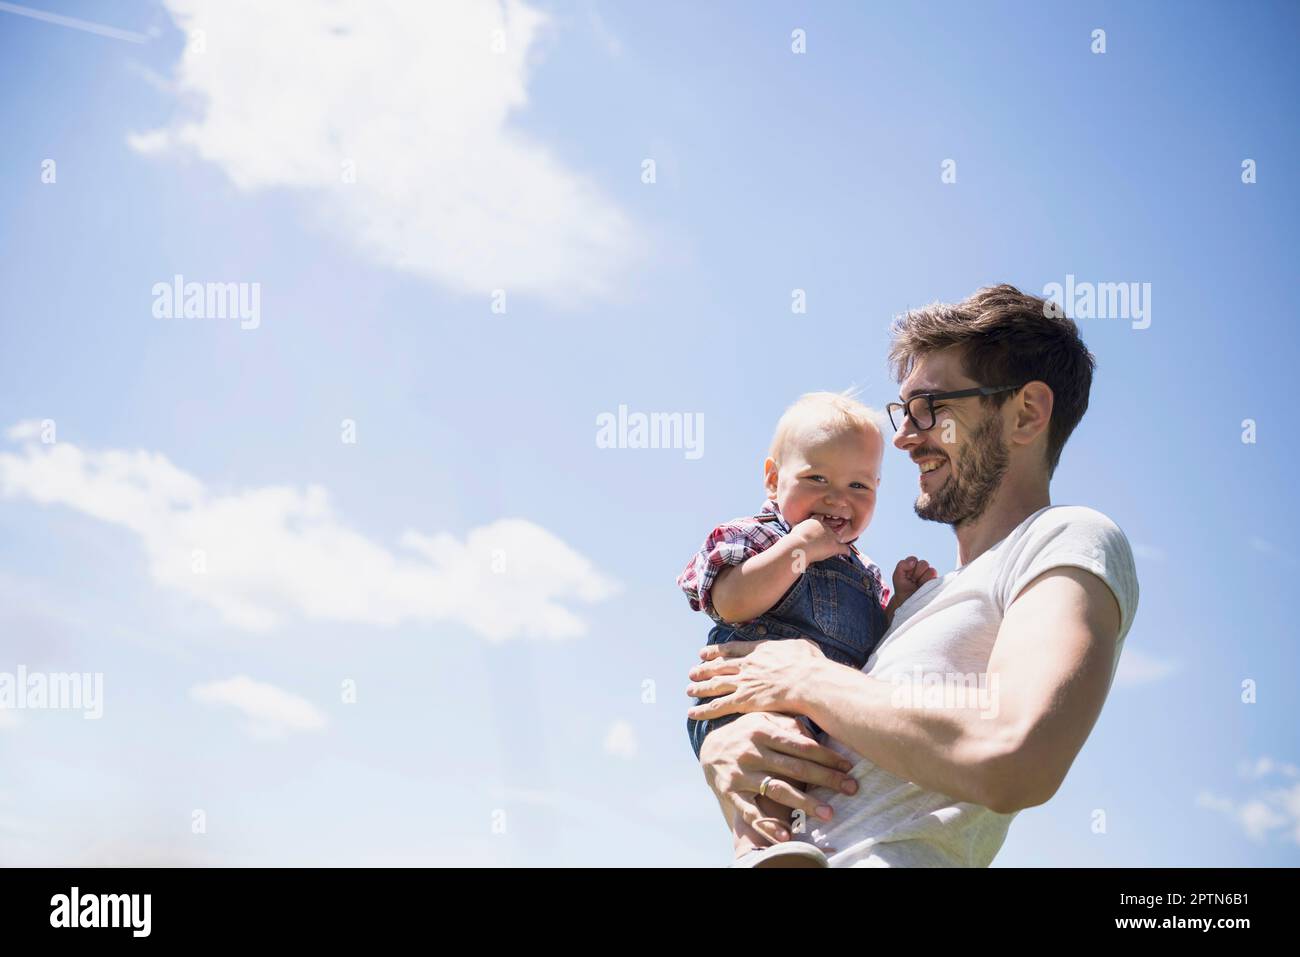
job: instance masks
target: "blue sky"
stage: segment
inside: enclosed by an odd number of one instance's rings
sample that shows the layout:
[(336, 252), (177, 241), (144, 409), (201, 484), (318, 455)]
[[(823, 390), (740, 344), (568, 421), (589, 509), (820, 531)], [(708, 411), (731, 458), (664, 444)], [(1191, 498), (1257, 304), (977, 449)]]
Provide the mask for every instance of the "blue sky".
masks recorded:
[[(0, 8), (0, 628), (0, 671), (102, 672), (104, 717), (36, 710), (0, 715), (0, 861), (15, 863), (720, 865), (730, 842), (685, 737), (685, 674), (708, 630), (673, 581), (710, 526), (761, 503), (760, 466), (776, 417), (800, 392), (858, 386), (875, 406), (895, 395), (883, 359), (892, 315), (1003, 280), (1039, 293), (1053, 281), (1151, 283), (1149, 328), (1116, 317), (1079, 320), (1099, 364), (1089, 412), (1064, 452), (1052, 498), (1102, 509), (1126, 530), (1137, 551), (1142, 598), (1114, 690), (1060, 794), (1015, 821), (996, 865), (1293, 865), (1300, 862), (1300, 734), (1291, 684), (1299, 663), (1288, 597), (1300, 564), (1291, 494), (1296, 309), (1287, 290), (1297, 248), (1296, 8), (1285, 4), (943, 4), (869, 11), (847, 4), (401, 5), (387, 12), (231, 3), (47, 3), (41, 9), (128, 32), (114, 37)], [(952, 568), (952, 533), (912, 515), (912, 467), (890, 449), (878, 513), (862, 544), (886, 568), (910, 552)], [(153, 287), (174, 277), (259, 286), (258, 328), (227, 319), (156, 318)], [(703, 416), (704, 450), (598, 448), (596, 418), (619, 408)], [(807, 313), (791, 313), (793, 289), (806, 291)]]

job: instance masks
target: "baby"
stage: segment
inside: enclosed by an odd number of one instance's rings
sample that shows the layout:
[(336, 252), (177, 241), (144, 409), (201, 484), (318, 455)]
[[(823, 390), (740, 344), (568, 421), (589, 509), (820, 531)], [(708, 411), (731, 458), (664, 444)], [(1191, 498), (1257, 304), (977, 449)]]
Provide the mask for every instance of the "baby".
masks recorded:
[[(879, 567), (861, 554), (853, 544), (870, 524), (876, 503), (884, 441), (871, 409), (845, 395), (821, 392), (802, 395), (780, 418), (764, 468), (767, 499), (760, 512), (716, 527), (677, 580), (695, 610), (704, 610), (715, 622), (707, 643), (718, 644), (736, 640), (807, 638), (815, 642), (827, 658), (861, 670), (888, 627), (897, 607), (937, 573), (925, 562), (910, 558), (898, 563), (893, 575), (892, 598)], [(735, 714), (703, 721), (688, 719), (688, 728), (696, 756), (708, 731), (739, 717)], [(754, 843), (737, 828), (734, 833), (737, 860), (757, 851)], [(821, 852), (807, 844), (796, 844), (788, 850), (795, 855)], [(820, 742), (826, 735), (809, 720), (800, 718)]]

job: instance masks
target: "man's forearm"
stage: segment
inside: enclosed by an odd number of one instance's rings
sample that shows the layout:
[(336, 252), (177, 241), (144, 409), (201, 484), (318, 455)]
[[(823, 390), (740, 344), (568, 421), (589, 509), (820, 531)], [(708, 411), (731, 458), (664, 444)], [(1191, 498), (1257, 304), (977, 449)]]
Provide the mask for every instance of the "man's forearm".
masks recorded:
[[(1005, 755), (1014, 753), (1015, 733), (1006, 720), (983, 713), (979, 708), (927, 708), (918, 705), (919, 686), (899, 686), (827, 661), (808, 680), (800, 682), (799, 699), (792, 708), (807, 715), (836, 739), (890, 773), (925, 788), (967, 801), (997, 808), (1008, 771)], [(912, 702), (897, 700), (897, 695), (913, 689)]]

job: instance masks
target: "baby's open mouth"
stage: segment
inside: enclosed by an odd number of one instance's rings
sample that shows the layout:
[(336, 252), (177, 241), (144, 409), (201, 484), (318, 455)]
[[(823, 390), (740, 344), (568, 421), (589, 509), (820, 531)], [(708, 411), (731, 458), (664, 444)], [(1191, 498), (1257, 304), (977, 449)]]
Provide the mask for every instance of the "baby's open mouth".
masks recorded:
[(817, 519), (833, 531), (838, 532), (842, 531), (849, 525), (849, 521), (846, 517), (832, 516), (821, 513), (814, 513), (813, 517)]

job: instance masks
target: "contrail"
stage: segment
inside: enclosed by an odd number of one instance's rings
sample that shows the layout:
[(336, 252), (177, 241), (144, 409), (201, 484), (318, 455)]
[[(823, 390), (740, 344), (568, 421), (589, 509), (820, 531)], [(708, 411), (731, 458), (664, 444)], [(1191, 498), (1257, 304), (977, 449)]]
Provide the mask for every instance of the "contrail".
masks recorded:
[(7, 2), (0, 2), (0, 12), (7, 12), (107, 37), (135, 43), (147, 43), (149, 38), (145, 35), (98, 24), (88, 21), (30, 8)]

